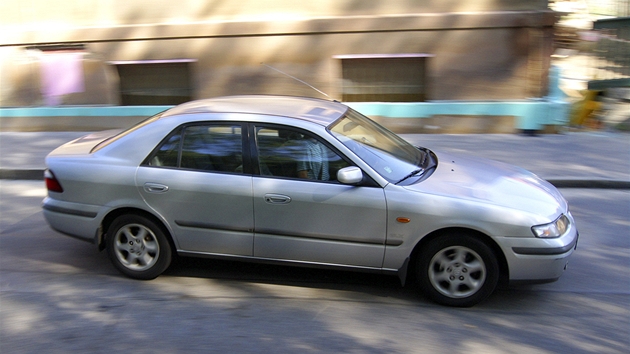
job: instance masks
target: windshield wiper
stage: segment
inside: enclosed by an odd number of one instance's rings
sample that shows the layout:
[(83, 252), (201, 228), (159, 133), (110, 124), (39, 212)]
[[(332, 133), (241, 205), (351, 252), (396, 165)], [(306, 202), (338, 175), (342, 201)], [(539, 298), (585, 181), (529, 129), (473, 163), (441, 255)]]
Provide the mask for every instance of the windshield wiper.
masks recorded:
[(413, 171), (409, 174), (397, 182), (395, 183), (398, 184), (409, 178), (410, 178), (418, 174), (424, 173), (424, 169), (422, 168), (420, 168)]

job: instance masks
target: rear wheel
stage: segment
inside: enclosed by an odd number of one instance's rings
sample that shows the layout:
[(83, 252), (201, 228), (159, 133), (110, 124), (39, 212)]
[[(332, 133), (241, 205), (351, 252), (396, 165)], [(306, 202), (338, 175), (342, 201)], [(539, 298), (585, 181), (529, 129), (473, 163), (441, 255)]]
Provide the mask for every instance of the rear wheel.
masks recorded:
[(122, 273), (132, 278), (145, 280), (157, 278), (170, 264), (172, 257), (172, 251), (166, 236), (160, 227), (149, 219), (138, 215), (124, 215), (115, 219), (109, 229), (107, 236), (107, 246), (109, 257), (116, 268)]
[(499, 277), (499, 271), (498, 262), (494, 253), (485, 243), (467, 234), (458, 234), (450, 233), (437, 238), (429, 243), (420, 253), (417, 261), (418, 281), (425, 295), (436, 302), (444, 305), (462, 307), (472, 306), (486, 299), (495, 290)]

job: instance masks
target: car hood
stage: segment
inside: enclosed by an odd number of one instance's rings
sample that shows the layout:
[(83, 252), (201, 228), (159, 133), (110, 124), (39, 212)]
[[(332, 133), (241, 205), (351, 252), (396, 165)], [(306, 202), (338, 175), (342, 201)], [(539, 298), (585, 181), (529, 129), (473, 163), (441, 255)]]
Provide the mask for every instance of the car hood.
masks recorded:
[(566, 201), (555, 187), (527, 170), (511, 165), (487, 159), (435, 152), (439, 162), (437, 168), (431, 176), (422, 182), (403, 187), (410, 190), (461, 199), (473, 200), (551, 217), (566, 211), (567, 205)]

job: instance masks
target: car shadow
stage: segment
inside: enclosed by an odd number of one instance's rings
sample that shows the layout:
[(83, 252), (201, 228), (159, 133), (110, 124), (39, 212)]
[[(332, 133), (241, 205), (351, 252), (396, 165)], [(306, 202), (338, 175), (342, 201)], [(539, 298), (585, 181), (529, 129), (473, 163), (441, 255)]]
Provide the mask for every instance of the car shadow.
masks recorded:
[[(410, 281), (403, 287), (398, 277), (393, 275), (316, 268), (225, 260), (202, 258), (179, 257), (162, 275), (176, 277), (188, 277), (218, 280), (243, 284), (249, 283), (266, 284), (338, 291), (342, 291), (354, 298), (364, 295), (393, 299), (418, 306), (441, 307), (422, 295), (418, 287)], [(546, 292), (537, 290), (535, 286), (499, 287), (487, 300), (473, 307), (473, 309), (494, 310), (515, 308), (524, 309), (536, 307)]]
[(202, 278), (234, 282), (268, 284), (330, 290), (345, 291), (380, 297), (388, 297), (408, 301), (418, 301), (422, 303), (430, 303), (412, 286), (403, 287), (396, 276), (380, 274), (328, 269), (310, 268), (294, 266), (201, 258), (179, 257), (162, 275)]

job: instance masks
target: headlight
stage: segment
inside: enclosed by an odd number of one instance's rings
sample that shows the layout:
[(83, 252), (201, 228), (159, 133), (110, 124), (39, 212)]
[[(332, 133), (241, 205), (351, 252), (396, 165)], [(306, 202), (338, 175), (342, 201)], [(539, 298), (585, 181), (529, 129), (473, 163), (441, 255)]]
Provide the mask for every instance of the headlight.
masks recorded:
[(567, 230), (569, 226), (570, 222), (568, 218), (564, 214), (554, 221), (548, 224), (533, 226), (532, 230), (535, 236), (541, 238), (553, 238), (558, 237), (564, 234)]

